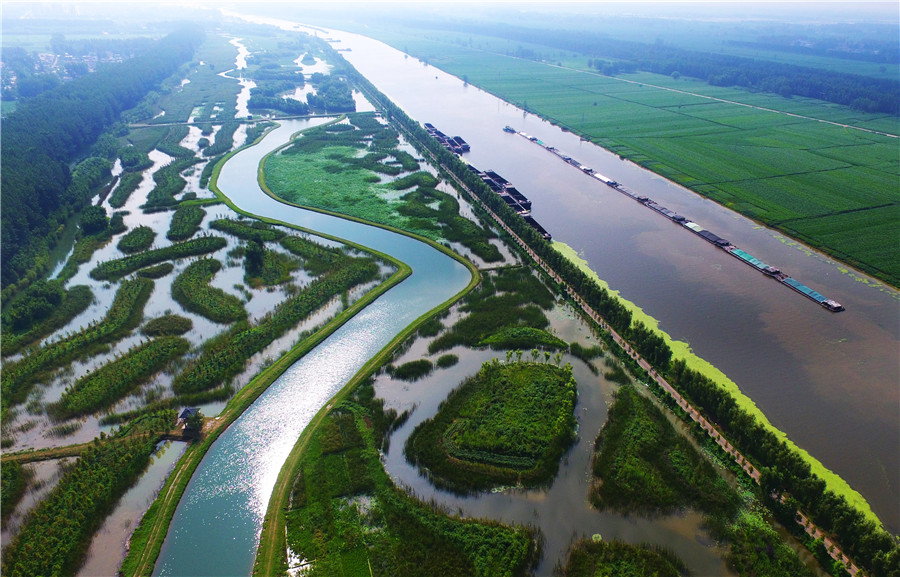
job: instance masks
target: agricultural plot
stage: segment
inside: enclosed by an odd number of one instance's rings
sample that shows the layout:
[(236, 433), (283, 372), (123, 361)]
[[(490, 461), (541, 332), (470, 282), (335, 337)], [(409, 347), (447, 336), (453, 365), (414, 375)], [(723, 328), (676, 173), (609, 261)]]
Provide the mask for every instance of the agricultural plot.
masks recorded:
[[(402, 49), (530, 111), (538, 113), (612, 151), (750, 217), (781, 230), (894, 285), (900, 284), (900, 243), (886, 248), (879, 226), (857, 228), (857, 241), (852, 243), (839, 240), (861, 219), (855, 212), (900, 204), (895, 188), (900, 167), (895, 138), (815, 121), (819, 119), (900, 134), (900, 119), (800, 97), (786, 98), (777, 95), (713, 86), (695, 80), (644, 73), (626, 74), (614, 79), (584, 70), (563, 69), (548, 62), (526, 60), (410, 35), (388, 39)], [(803, 219), (822, 220), (816, 225), (794, 225)], [(878, 215), (878, 221), (896, 212), (890, 210)]]

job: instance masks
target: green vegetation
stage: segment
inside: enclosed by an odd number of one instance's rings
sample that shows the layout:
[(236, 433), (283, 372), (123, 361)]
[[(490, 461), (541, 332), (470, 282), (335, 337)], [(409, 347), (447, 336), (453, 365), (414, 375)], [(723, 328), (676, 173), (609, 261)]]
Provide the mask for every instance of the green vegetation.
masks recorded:
[(598, 437), (592, 469), (596, 481), (591, 491), (590, 502), (601, 508), (610, 508), (626, 513), (669, 513), (683, 507), (691, 507), (707, 514), (706, 523), (713, 535), (728, 542), (728, 564), (741, 575), (793, 576), (812, 574), (764, 518), (765, 514), (757, 499), (748, 493), (742, 498), (671, 424), (650, 399), (642, 396), (631, 385), (617, 389), (615, 401), (609, 411), (608, 420)]
[(178, 275), (172, 285), (172, 295), (174, 300), (180, 304), (187, 310), (203, 316), (215, 322), (222, 323), (230, 323), (247, 318), (247, 313), (240, 299), (220, 289), (210, 286), (210, 280), (222, 267), (221, 261), (210, 258), (204, 258), (191, 263), (182, 273)]
[(479, 342), (479, 346), (487, 346), (495, 350), (520, 349), (539, 347), (545, 349), (566, 349), (569, 345), (546, 331), (529, 327), (506, 327)]
[(82, 230), (80, 236), (76, 242), (71, 255), (56, 278), (64, 282), (74, 276), (80, 265), (90, 261), (95, 251), (104, 246), (112, 239), (113, 235), (122, 233), (126, 230), (122, 213), (117, 212), (113, 214), (105, 230), (97, 234), (88, 235)]
[(289, 236), (281, 239), (280, 244), (291, 253), (304, 259), (303, 268), (312, 275), (320, 276), (326, 273), (342, 260), (345, 256), (340, 249), (326, 247), (299, 236)]
[(38, 281), (28, 288), (25, 293), (7, 307), (3, 314), (3, 326), (2, 352), (3, 356), (10, 356), (67, 325), (72, 319), (85, 310), (93, 301), (94, 296), (90, 288), (84, 285), (76, 285), (65, 291), (58, 281)]
[(148, 194), (146, 203), (142, 206), (145, 210), (162, 208), (175, 205), (178, 201), (173, 197), (182, 192), (188, 182), (181, 176), (181, 172), (202, 161), (192, 155), (177, 158), (154, 173), (153, 178), (156, 185)]
[(195, 239), (161, 248), (101, 263), (90, 272), (90, 276), (97, 280), (116, 280), (139, 269), (165, 261), (206, 254), (223, 248), (227, 245), (227, 241), (220, 237), (202, 237)]
[(292, 489), (290, 509), (285, 513), (288, 545), (294, 553), (313, 562), (308, 575), (430, 576), (435, 575), (512, 576), (526, 574), (535, 552), (533, 534), (525, 528), (508, 528), (497, 523), (451, 518), (441, 511), (415, 500), (393, 485), (381, 465), (376, 448), (395, 414), (385, 416), (378, 401), (374, 400), (371, 384), (358, 387), (353, 400), (328, 414), (316, 429), (299, 465)]
[(378, 268), (374, 261), (367, 259), (348, 259), (326, 275), (312, 282), (295, 295), (284, 301), (254, 325), (243, 322), (237, 324), (228, 332), (206, 343), (200, 356), (189, 362), (173, 381), (173, 388), (178, 395), (208, 390), (218, 386), (241, 370), (249, 357), (262, 349), (310, 314), (322, 306), (335, 296), (359, 284), (373, 280), (377, 276)]
[(151, 247), (156, 235), (152, 228), (145, 226), (138, 226), (130, 231), (121, 238), (116, 247), (121, 251), (127, 254), (131, 254), (145, 251)]
[(108, 203), (114, 208), (121, 208), (127, 202), (131, 195), (139, 186), (143, 179), (143, 172), (124, 172), (121, 176), (118, 185), (109, 198)]
[(135, 105), (140, 98), (192, 57), (195, 45), (203, 36), (195, 28), (179, 30), (156, 42), (134, 57), (63, 84), (36, 97), (19, 102), (14, 112), (4, 119), (4, 145), (0, 154), (2, 167), (2, 238), (0, 260), (0, 282), (4, 290), (23, 280), (29, 283), (42, 275), (49, 265), (48, 251), (55, 241), (58, 225), (88, 204), (94, 189), (102, 184), (90, 178), (78, 178), (70, 173), (69, 165), (85, 153), (102, 133), (116, 122), (121, 112)]
[(45, 372), (56, 368), (72, 360), (90, 355), (100, 345), (116, 341), (139, 324), (143, 314), (143, 309), (153, 289), (153, 281), (146, 279), (136, 279), (123, 282), (117, 292), (113, 303), (105, 318), (98, 324), (94, 324), (56, 342), (32, 351), (19, 361), (5, 364), (2, 374), (2, 410), (4, 417), (9, 406), (23, 402), (35, 381)]
[(284, 231), (276, 229), (269, 225), (261, 221), (257, 220), (248, 221), (231, 219), (218, 219), (210, 223), (210, 228), (221, 231), (246, 241), (256, 241), (262, 243), (275, 241), (283, 238), (285, 235)]
[(583, 361), (588, 367), (594, 375), (600, 374), (597, 368), (591, 361), (598, 358), (602, 358), (604, 355), (602, 346), (598, 345), (591, 347), (585, 347), (578, 342), (574, 342), (569, 345), (569, 353)]
[(377, 174), (400, 176), (403, 171), (418, 170), (418, 164), (412, 156), (397, 150), (398, 136), (394, 129), (381, 124), (369, 113), (350, 115), (350, 124), (326, 125), (306, 131), (291, 144), (266, 159), (264, 170), (266, 182), (278, 197), (300, 205), (324, 210), (406, 230), (434, 240), (446, 239), (451, 242), (458, 242), (489, 263), (503, 259), (498, 249), (488, 241), (493, 236), (473, 222), (459, 215), (459, 203), (455, 198), (435, 189), (438, 179), (426, 172), (413, 172), (383, 184)]
[(194, 327), (191, 319), (174, 314), (166, 314), (162, 316), (152, 319), (145, 324), (141, 331), (145, 335), (151, 337), (176, 336), (184, 334), (190, 331)]
[(435, 362), (435, 366), (439, 368), (448, 368), (453, 366), (457, 364), (459, 360), (458, 356), (454, 354), (446, 354), (440, 356)]
[(141, 269), (136, 272), (137, 276), (143, 278), (157, 279), (166, 276), (174, 270), (174, 265), (168, 261), (154, 266)]
[(680, 577), (688, 572), (680, 559), (670, 552), (649, 546), (636, 546), (617, 541), (608, 542), (602, 541), (582, 540), (575, 543), (569, 551), (564, 569), (559, 573), (560, 577), (643, 577), (649, 575), (657, 577)]
[(389, 371), (392, 377), (402, 380), (410, 381), (414, 381), (426, 376), (432, 372), (434, 368), (434, 364), (428, 359), (420, 359), (408, 362), (393, 368), (389, 367)]
[(4, 522), (13, 511), (18, 503), (24, 495), (28, 484), (28, 473), (19, 462), (6, 462), (0, 468), (0, 511)]
[[(896, 286), (900, 285), (900, 261), (894, 231), (900, 208), (895, 193), (898, 162), (894, 138), (817, 121), (866, 126), (877, 116), (803, 97), (787, 99), (777, 95), (709, 85), (704, 82), (662, 74), (643, 73), (613, 77), (452, 45), (442, 42), (406, 37), (401, 40), (404, 49), (474, 84), (580, 135), (609, 150), (743, 214), (797, 238)], [(890, 127), (875, 123), (872, 128), (897, 134), (896, 118)]]
[(204, 210), (197, 206), (185, 205), (187, 206), (181, 206), (174, 212), (167, 235), (168, 239), (175, 242), (190, 239), (200, 228), (200, 224), (206, 214)]
[(548, 364), (528, 363), (495, 363), (484, 363), (478, 374), (468, 379), (447, 398), (434, 418), (424, 422), (415, 429), (406, 444), (405, 453), (408, 459), (419, 466), (437, 486), (459, 492), (479, 491), (502, 485), (518, 485), (533, 486), (551, 482), (563, 453), (574, 439), (576, 387), (570, 367), (560, 368)]
[(290, 280), (292, 271), (301, 268), (297, 258), (282, 253), (266, 249), (263, 244), (252, 239), (247, 244), (244, 255), (245, 281), (249, 285), (254, 287), (279, 285)]
[(85, 376), (77, 381), (64, 392), (59, 402), (52, 405), (48, 408), (49, 413), (56, 419), (60, 420), (82, 415), (92, 414), (108, 408), (146, 382), (154, 375), (167, 366), (170, 361), (183, 355), (191, 347), (187, 340), (179, 337), (160, 337), (136, 346), (121, 356)]
[(493, 344), (487, 340), (493, 338), (498, 349), (508, 342), (512, 348), (519, 348), (511, 345), (517, 342), (526, 343), (529, 347), (538, 345), (538, 341), (547, 346), (565, 348), (566, 344), (545, 332), (549, 322), (540, 307), (551, 308), (554, 300), (548, 289), (526, 268), (506, 268), (497, 271), (496, 275), (485, 276), (481, 286), (466, 297), (461, 309), (470, 314), (460, 320), (428, 345), (428, 352), (434, 353), (460, 345), (475, 347)]
[(228, 152), (233, 148), (234, 140), (234, 135), (239, 125), (237, 122), (227, 122), (222, 125), (220, 129), (216, 134), (214, 143), (204, 149), (202, 154), (206, 157), (223, 155)]
[(355, 101), (352, 96), (352, 89), (347, 79), (333, 71), (331, 74), (313, 73), (309, 81), (316, 87), (316, 93), (307, 95), (307, 99), (310, 109), (332, 113), (339, 112), (350, 112), (355, 111), (356, 107)]
[(3, 573), (10, 576), (55, 575), (72, 574), (77, 571), (93, 535), (121, 495), (128, 489), (144, 470), (150, 459), (161, 432), (167, 430), (175, 418), (174, 411), (164, 411), (147, 417), (130, 427), (128, 437), (121, 433), (109, 438), (95, 440), (94, 445), (88, 448), (25, 522), (18, 533), (5, 547), (3, 559)]
[(591, 489), (591, 502), (599, 508), (611, 508), (625, 513), (632, 512), (646, 513), (655, 512), (669, 513), (681, 507), (689, 506), (711, 513), (732, 513), (737, 505), (735, 493), (708, 462), (700, 456), (687, 440), (678, 433), (651, 400), (642, 396), (631, 386), (623, 386), (617, 390), (614, 403), (609, 410), (608, 419), (596, 442), (596, 452), (592, 467), (594, 476), (601, 481)]

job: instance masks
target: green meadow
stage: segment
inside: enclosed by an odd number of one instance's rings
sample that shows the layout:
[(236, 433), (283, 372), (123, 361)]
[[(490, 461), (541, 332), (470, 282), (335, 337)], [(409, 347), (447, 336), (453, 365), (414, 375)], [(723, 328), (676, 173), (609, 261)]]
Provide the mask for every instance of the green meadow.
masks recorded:
[[(480, 49), (417, 36), (382, 35), (387, 42), (527, 110), (537, 114), (613, 152), (755, 220), (764, 223), (896, 286), (900, 285), (900, 243), (896, 243), (900, 204), (897, 186), (900, 163), (897, 138), (869, 131), (900, 135), (900, 118), (881, 114), (871, 114), (822, 101), (713, 86), (697, 80), (644, 73), (607, 77), (587, 70), (587, 58), (544, 47), (546, 62), (517, 58), (490, 51), (509, 44), (477, 37), (472, 43)], [(829, 123), (846, 124), (863, 130)]]

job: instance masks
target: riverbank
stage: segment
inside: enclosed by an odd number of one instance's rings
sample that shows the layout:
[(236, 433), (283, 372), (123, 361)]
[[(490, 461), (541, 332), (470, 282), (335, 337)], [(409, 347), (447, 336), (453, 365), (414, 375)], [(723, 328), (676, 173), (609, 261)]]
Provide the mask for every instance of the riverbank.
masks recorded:
[(864, 513), (867, 518), (881, 525), (881, 522), (864, 497), (856, 491), (842, 478), (828, 469), (819, 461), (803, 449), (797, 446), (787, 435), (772, 424), (754, 402), (742, 392), (738, 386), (721, 371), (705, 360), (694, 354), (688, 343), (674, 339), (659, 327), (659, 321), (644, 312), (641, 307), (623, 297), (598, 276), (580, 256), (569, 245), (556, 241), (553, 247), (601, 286), (616, 296), (620, 303), (630, 311), (634, 320), (642, 322), (662, 337), (672, 351), (673, 359), (683, 359), (688, 367), (712, 380), (732, 395), (739, 406), (748, 413), (754, 416), (759, 422), (800, 455), (810, 466), (813, 472), (825, 481), (829, 489), (838, 495), (842, 496), (852, 505)]

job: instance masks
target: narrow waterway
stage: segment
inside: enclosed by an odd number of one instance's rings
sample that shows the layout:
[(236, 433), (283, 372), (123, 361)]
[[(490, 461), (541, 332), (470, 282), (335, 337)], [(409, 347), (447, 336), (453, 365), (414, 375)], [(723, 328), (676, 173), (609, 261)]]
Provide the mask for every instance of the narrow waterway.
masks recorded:
[[(860, 492), (891, 531), (900, 531), (900, 307), (900, 293), (690, 191), (645, 170), (482, 91), (371, 38), (329, 29), (326, 36), (339, 41), (344, 57), (414, 119), (429, 122), (447, 134), (464, 136), (473, 149), (463, 157), (479, 168), (496, 170), (533, 201), (533, 216), (559, 240), (575, 248), (610, 286), (660, 321), (661, 328), (728, 375), (757, 404), (772, 423)], [(685, 216), (845, 306), (848, 310), (835, 315), (761, 274), (679, 226), (568, 165), (550, 153), (520, 137), (502, 132), (505, 124), (526, 131), (634, 190)], [(260, 18), (252, 20), (298, 30), (296, 23)]]
[(392, 255), (411, 266), (414, 274), (361, 312), (281, 376), (211, 447), (192, 479), (177, 510), (153, 575), (241, 575), (250, 573), (267, 504), (278, 473), (296, 439), (318, 410), (373, 356), (401, 330), (419, 316), (463, 289), (471, 278), (466, 268), (426, 244), (388, 231), (284, 205), (263, 194), (256, 180), (258, 163), (267, 152), (286, 142), (293, 132), (323, 122), (325, 119), (285, 121), (259, 144), (236, 155), (223, 168), (218, 185), (242, 210), (344, 238)]

